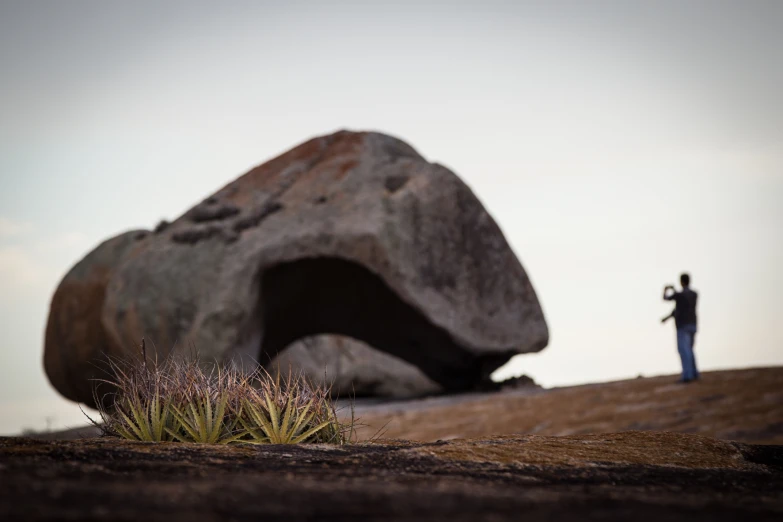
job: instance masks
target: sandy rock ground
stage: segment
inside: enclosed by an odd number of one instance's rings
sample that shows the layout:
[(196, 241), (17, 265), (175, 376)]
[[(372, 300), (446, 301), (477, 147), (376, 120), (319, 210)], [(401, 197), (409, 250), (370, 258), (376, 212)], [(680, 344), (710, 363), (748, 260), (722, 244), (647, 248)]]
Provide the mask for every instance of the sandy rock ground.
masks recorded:
[(225, 446), (130, 442), (107, 438), (55, 441), (9, 438), (0, 439), (0, 520), (216, 521), (221, 520), (413, 520), (417, 521), (594, 520), (676, 521), (783, 520), (783, 447), (733, 443), (694, 435), (656, 432), (629, 432), (617, 434), (552, 437), (528, 435), (429, 443), (390, 441), (339, 446), (310, 445), (290, 446)]
[(687, 384), (676, 383), (677, 376), (645, 378), (546, 390), (529, 388), (497, 393), (452, 395), (396, 402), (356, 401), (355, 414), (363, 426), (359, 431), (360, 438), (371, 438), (381, 433), (385, 437), (427, 441), (509, 434), (568, 435), (643, 430), (668, 431), (699, 434), (716, 438), (762, 444), (783, 444), (783, 367), (704, 372), (700, 381)]

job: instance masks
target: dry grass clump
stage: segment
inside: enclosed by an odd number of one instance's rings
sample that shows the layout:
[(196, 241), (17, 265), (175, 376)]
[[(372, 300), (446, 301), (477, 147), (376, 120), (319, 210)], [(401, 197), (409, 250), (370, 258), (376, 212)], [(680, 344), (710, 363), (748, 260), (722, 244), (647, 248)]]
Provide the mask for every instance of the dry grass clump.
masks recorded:
[(189, 360), (169, 358), (162, 363), (148, 364), (145, 357), (144, 363), (109, 361), (110, 378), (99, 382), (110, 385), (113, 391), (99, 398), (96, 386), (96, 400), (103, 423), (101, 427), (105, 434), (132, 440), (161, 442), (165, 441), (218, 444), (236, 443), (275, 444), (318, 443), (343, 444), (350, 440), (354, 432), (354, 422), (342, 424), (329, 397), (330, 390), (312, 385), (301, 375), (290, 371), (286, 377), (272, 376), (261, 367), (248, 375), (236, 369), (205, 365), (194, 359)]

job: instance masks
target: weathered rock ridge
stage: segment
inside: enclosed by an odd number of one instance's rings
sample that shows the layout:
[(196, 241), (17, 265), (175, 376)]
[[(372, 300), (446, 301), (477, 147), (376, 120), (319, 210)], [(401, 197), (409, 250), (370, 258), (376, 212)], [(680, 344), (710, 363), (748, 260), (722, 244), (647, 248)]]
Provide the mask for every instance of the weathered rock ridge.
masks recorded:
[(92, 403), (91, 379), (98, 375), (94, 363), (107, 355), (123, 356), (134, 352), (142, 336), (153, 342), (160, 357), (174, 348), (196, 347), (202, 358), (267, 363), (296, 340), (320, 334), (337, 334), (363, 341), (366, 345), (408, 364), (445, 390), (470, 389), (515, 354), (541, 350), (548, 342), (548, 330), (535, 293), (526, 274), (496, 224), (467, 186), (447, 168), (427, 161), (406, 143), (380, 133), (341, 132), (309, 141), (249, 171), (172, 222), (150, 233), (137, 231), (117, 236), (100, 245), (69, 272), (54, 295), (46, 333), (44, 364), (51, 382), (66, 398)]

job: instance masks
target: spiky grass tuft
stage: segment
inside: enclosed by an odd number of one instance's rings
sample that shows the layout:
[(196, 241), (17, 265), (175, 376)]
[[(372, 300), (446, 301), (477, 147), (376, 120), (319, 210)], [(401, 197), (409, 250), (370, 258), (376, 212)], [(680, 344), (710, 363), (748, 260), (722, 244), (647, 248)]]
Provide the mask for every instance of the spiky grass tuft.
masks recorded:
[(329, 443), (340, 439), (333, 436), (334, 432), (326, 429), (331, 424), (339, 425), (332, 409), (322, 407), (325, 398), (307, 386), (302, 386), (302, 380), (294, 378), (290, 372), (288, 378), (282, 383), (279, 374), (275, 381), (268, 379), (262, 382), (258, 389), (252, 390), (247, 397), (242, 400), (242, 408), (247, 413), (248, 423), (241, 417), (240, 421), (253, 442), (258, 443), (287, 444), (298, 443), (310, 440)]
[(99, 382), (110, 385), (112, 392), (101, 397), (95, 392), (104, 434), (140, 441), (223, 444), (243, 442), (257, 444), (281, 444), (314, 443), (345, 444), (353, 432), (353, 419), (348, 423), (342, 424), (330, 399), (330, 390), (312, 385), (303, 375), (290, 372), (283, 379), (279, 373), (274, 377), (261, 367), (248, 375), (236, 369), (203, 364), (199, 361), (169, 358), (161, 363), (148, 364), (145, 356), (143, 363), (109, 361), (110, 378)]

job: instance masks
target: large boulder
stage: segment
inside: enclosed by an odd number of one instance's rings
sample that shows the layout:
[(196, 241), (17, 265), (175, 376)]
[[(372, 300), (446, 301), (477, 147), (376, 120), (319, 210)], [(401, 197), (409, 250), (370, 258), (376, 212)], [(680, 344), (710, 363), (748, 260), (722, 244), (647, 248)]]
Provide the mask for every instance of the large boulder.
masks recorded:
[[(132, 248), (118, 249), (108, 263), (95, 263), (95, 251), (72, 270), (80, 273), (94, 264), (102, 267), (100, 292), (96, 290), (82, 321), (95, 328), (68, 329), (57, 294), (78, 294), (78, 290), (62, 290), (75, 276), (69, 272), (53, 299), (45, 350), (46, 371), (55, 387), (70, 398), (92, 404), (84, 369), (98, 349), (111, 353), (133, 353), (142, 336), (153, 341), (160, 357), (175, 349), (196, 348), (203, 358), (235, 361), (239, 364), (270, 360), (300, 338), (326, 333), (346, 335), (413, 365), (445, 391), (471, 389), (515, 354), (542, 350), (549, 340), (546, 322), (529, 279), (498, 227), (469, 188), (450, 169), (427, 161), (403, 141), (381, 134), (343, 131), (309, 141), (249, 171), (153, 234), (133, 234)], [(97, 331), (101, 338), (87, 350), (74, 347), (90, 342)]]

